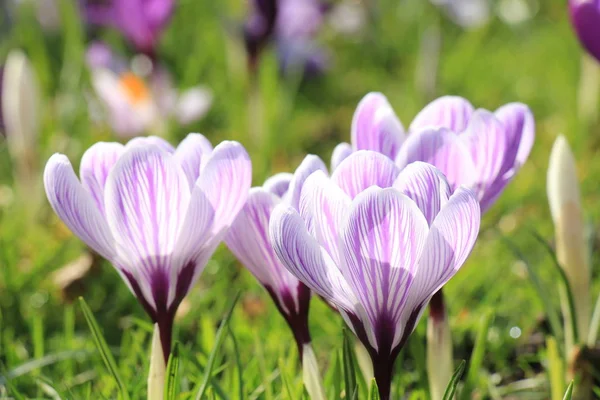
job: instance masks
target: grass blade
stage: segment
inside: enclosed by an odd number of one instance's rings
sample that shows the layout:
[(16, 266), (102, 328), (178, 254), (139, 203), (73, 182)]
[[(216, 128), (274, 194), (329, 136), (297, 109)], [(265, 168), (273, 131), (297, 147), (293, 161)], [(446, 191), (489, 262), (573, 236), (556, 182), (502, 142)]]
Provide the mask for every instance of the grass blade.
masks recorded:
[(380, 400), (379, 390), (376, 382), (374, 378), (371, 380), (369, 394), (368, 400)]
[(587, 342), (589, 347), (593, 347), (596, 342), (600, 328), (600, 295), (599, 295), (596, 302), (592, 316), (590, 324), (590, 328), (588, 336), (588, 340)]
[(542, 303), (554, 337), (556, 337), (560, 344), (564, 343), (564, 334), (562, 326), (561, 319), (558, 309), (553, 304), (549, 296), (550, 291), (545, 289), (539, 276), (535, 270), (526, 258), (522, 251), (510, 240), (503, 235), (502, 238), (506, 244), (517, 258), (518, 258), (524, 263), (531, 281), (538, 296)]
[(454, 398), (457, 386), (464, 372), (466, 364), (466, 360), (462, 360), (457, 368), (454, 373), (444, 393), (443, 400), (453, 400)]
[(539, 233), (534, 230), (531, 230), (533, 237), (542, 244), (551, 257), (556, 270), (559, 274), (562, 284), (566, 292), (571, 321), (573, 337), (578, 342), (580, 338), (577, 326), (577, 317), (575, 308), (575, 304), (573, 292), (565, 272), (559, 262), (553, 249)]
[(122, 399), (129, 400), (129, 395), (125, 385), (118, 372), (117, 366), (112, 354), (109, 349), (95, 318), (89, 307), (83, 298), (84, 297), (79, 297), (79, 302), (84, 315), (95, 342), (97, 348), (106, 367), (115, 380), (119, 389)]
[(244, 392), (243, 379), (243, 375), (241, 361), (239, 356), (240, 352), (238, 345), (238, 343), (231, 325), (228, 325), (229, 336), (231, 340), (233, 347), (235, 358), (235, 362), (237, 375), (237, 379), (238, 395), (240, 400), (243, 400), (245, 397)]
[(168, 361), (166, 372), (166, 377), (164, 398), (167, 400), (176, 400), (177, 376), (179, 368), (179, 344), (177, 341), (174, 345)]
[(358, 383), (357, 385), (354, 355), (352, 348), (351, 339), (347, 330), (345, 328), (343, 331), (343, 365), (346, 399), (353, 399), (358, 398)]
[(564, 391), (564, 374), (563, 361), (560, 356), (556, 339), (552, 337), (548, 337), (546, 341), (549, 376), (550, 380), (551, 394), (551, 400), (559, 400), (562, 398)]
[(572, 400), (574, 382), (572, 380), (567, 388), (567, 389), (563, 398), (563, 400)]
[(216, 335), (215, 342), (207, 363), (202, 383), (200, 385), (195, 398), (197, 400), (201, 400), (205, 394), (211, 380), (213, 368), (219, 351), (226, 336), (226, 329), (233, 312), (235, 306), (239, 298), (239, 292), (232, 302), (223, 320), (220, 325)]
[(462, 391), (462, 398), (466, 400), (472, 398), (471, 392), (477, 380), (483, 361), (485, 353), (488, 332), (492, 316), (491, 312), (488, 311), (483, 315), (477, 334), (469, 365), (469, 367), (465, 385)]

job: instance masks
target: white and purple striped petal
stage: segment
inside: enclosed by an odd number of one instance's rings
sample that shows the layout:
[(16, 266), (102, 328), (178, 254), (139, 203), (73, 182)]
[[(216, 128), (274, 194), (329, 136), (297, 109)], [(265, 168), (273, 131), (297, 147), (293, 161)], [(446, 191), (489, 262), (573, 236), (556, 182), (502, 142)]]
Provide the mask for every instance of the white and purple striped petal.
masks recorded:
[[(422, 213), (413, 201), (393, 188), (384, 189), (370, 188), (358, 196), (353, 203), (349, 216), (340, 236), (341, 270), (365, 310), (373, 329), (376, 343), (370, 343), (376, 350), (383, 346), (389, 353), (399, 341), (391, 338), (401, 337), (402, 327), (397, 324), (401, 313), (408, 300), (407, 293), (417, 272), (419, 261), (428, 235), (428, 224)], [(391, 327), (393, 331), (387, 331)]]
[(372, 186), (377, 186), (381, 188), (391, 187), (399, 174), (400, 170), (390, 158), (374, 151), (362, 150), (353, 153), (342, 162), (332, 174), (331, 179), (336, 184), (348, 195), (353, 199), (361, 192)]
[(80, 177), (82, 185), (91, 195), (102, 214), (104, 215), (104, 187), (109, 174), (113, 167), (124, 151), (124, 146), (119, 143), (111, 142), (99, 142), (92, 146), (83, 154), (80, 165)]
[(414, 162), (403, 169), (395, 182), (393, 187), (406, 195), (414, 201), (424, 215), (429, 225), (431, 225), (441, 209), (445, 206), (451, 194), (451, 190), (445, 176), (436, 168), (430, 164), (422, 162)]
[(469, 101), (463, 98), (456, 96), (443, 96), (433, 101), (424, 108), (415, 118), (411, 124), (409, 130), (412, 133), (428, 128), (446, 128), (457, 133), (465, 130), (474, 111), (473, 107)]
[(344, 142), (339, 144), (335, 147), (331, 157), (331, 171), (333, 172), (339, 165), (346, 158), (354, 152), (350, 144)]
[(198, 133), (189, 133), (186, 137), (178, 146), (174, 153), (177, 160), (183, 168), (190, 183), (190, 187), (192, 187), (200, 175), (202, 163), (210, 154), (213, 150), (211, 143), (202, 135)]
[(282, 198), (288, 190), (291, 182), (293, 178), (293, 174), (289, 173), (278, 173), (268, 178), (264, 183), (263, 186), (265, 190), (270, 192), (277, 196), (277, 197)]
[(315, 171), (320, 170), (327, 173), (327, 169), (323, 161), (317, 155), (307, 155), (294, 173), (293, 179), (290, 182), (288, 191), (285, 196), (284, 200), (298, 211), (299, 209), (299, 205), (302, 188), (306, 179)]
[(355, 112), (352, 123), (351, 137), (353, 150), (371, 150), (379, 152), (393, 159), (394, 159), (404, 139), (404, 129), (400, 121), (393, 110), (387, 99), (383, 94), (373, 92), (366, 95), (360, 102)]
[(107, 223), (101, 211), (90, 193), (86, 191), (77, 178), (67, 157), (61, 154), (54, 154), (47, 162), (44, 173), (44, 185), (48, 199), (52, 207), (61, 220), (83, 241), (95, 251), (108, 260), (113, 260), (115, 256), (115, 241)]

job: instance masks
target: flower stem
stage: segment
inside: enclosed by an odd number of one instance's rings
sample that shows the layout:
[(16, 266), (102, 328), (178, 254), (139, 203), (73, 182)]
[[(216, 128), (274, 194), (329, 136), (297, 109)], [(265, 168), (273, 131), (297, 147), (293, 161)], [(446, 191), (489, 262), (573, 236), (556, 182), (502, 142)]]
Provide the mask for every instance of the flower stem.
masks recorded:
[(432, 400), (442, 400), (447, 386), (452, 376), (453, 370), (453, 354), (451, 334), (444, 300), (441, 288), (432, 298), (430, 302), (430, 309), (427, 330), (427, 364), (430, 394)]
[(163, 354), (163, 347), (161, 344), (161, 332), (158, 324), (155, 324), (152, 340), (152, 345), (150, 359), (150, 366), (148, 378), (148, 400), (163, 400), (165, 379), (166, 363)]

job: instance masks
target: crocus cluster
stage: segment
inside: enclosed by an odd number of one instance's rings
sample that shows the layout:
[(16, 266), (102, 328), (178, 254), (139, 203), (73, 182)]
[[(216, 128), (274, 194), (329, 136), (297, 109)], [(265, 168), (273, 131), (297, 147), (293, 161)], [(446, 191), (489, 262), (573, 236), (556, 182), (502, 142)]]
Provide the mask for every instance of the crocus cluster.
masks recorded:
[(173, 318), (178, 306), (198, 278), (208, 260), (246, 201), (251, 182), (251, 164), (247, 153), (239, 143), (226, 141), (213, 148), (201, 134), (190, 134), (176, 149), (158, 137), (136, 138), (124, 145), (117, 143), (98, 143), (88, 149), (81, 159), (79, 180), (67, 157), (61, 154), (54, 154), (47, 163), (44, 176), (44, 183), (49, 201), (56, 213), (71, 230), (92, 249), (111, 262), (154, 322), (158, 324), (165, 361), (170, 353)]
[[(114, 265), (154, 322), (158, 325), (165, 361), (169, 354), (174, 314), (221, 239), (266, 289), (293, 332), (300, 354), (308, 355), (305, 365), (316, 366), (307, 322), (311, 290), (335, 308), (369, 353), (382, 400), (390, 399), (394, 362), (432, 297), (439, 295), (444, 284), (461, 268), (470, 253), (478, 235), (482, 211), (490, 206), (526, 159), (533, 142), (533, 118), (526, 105), (508, 104), (494, 113), (474, 109), (468, 101), (457, 97), (444, 97), (428, 105), (413, 121), (407, 135), (384, 95), (371, 92), (360, 102), (352, 124), (352, 144), (340, 144), (333, 153), (330, 174), (320, 157), (308, 155), (293, 174), (281, 173), (269, 178), (262, 186), (250, 189), (251, 165), (247, 153), (238, 142), (224, 142), (214, 148), (201, 134), (190, 134), (176, 149), (159, 137), (137, 138), (124, 145), (98, 142), (82, 156), (79, 181), (65, 155), (56, 154), (48, 161), (44, 178), (47, 195), (54, 210), (75, 234)], [(324, 393), (320, 388), (306, 384), (311, 393)], [(306, 381), (319, 381), (309, 374)]]

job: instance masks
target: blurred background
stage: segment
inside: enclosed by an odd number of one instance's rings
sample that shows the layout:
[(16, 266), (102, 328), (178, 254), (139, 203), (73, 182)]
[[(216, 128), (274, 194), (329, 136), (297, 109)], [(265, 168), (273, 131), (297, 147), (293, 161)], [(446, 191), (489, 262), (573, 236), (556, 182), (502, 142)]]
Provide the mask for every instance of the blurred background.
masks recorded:
[[(384, 0), (290, 1), (274, 13), (269, 1), (215, 0), (130, 1), (130, 7), (113, 6), (117, 0), (0, 0), (0, 64), (27, 56), (38, 92), (17, 105), (20, 130), (0, 117), (0, 142), (0, 376), (1, 394), (14, 390), (27, 398), (54, 396), (53, 391), (69, 398), (111, 398), (116, 388), (101, 363), (75, 298), (83, 295), (93, 311), (133, 392), (144, 390), (151, 323), (111, 265), (88, 254), (84, 245), (58, 220), (45, 198), (40, 178), (46, 161), (55, 151), (67, 154), (77, 170), (81, 154), (96, 141), (125, 141), (136, 135), (160, 135), (176, 145), (188, 132), (201, 132), (214, 144), (229, 138), (241, 142), (252, 155), (254, 186), (276, 172), (293, 171), (308, 152), (321, 156), (328, 163), (335, 144), (349, 140), (352, 115), (360, 99), (371, 90), (385, 93), (406, 128), (421, 108), (438, 96), (449, 94), (467, 97), (475, 106), (493, 110), (515, 100), (530, 105), (537, 122), (536, 142), (529, 160), (485, 217), (475, 253), (446, 289), (457, 359), (469, 359), (482, 315), (492, 313), (479, 389), (483, 398), (506, 398), (527, 391), (523, 398), (548, 398), (543, 376), (544, 336), (548, 331), (541, 302), (531, 284), (526, 261), (548, 285), (554, 280), (551, 256), (530, 233), (535, 230), (550, 243), (553, 231), (546, 196), (545, 178), (550, 148), (557, 134), (564, 133), (577, 156), (583, 202), (592, 233), (600, 215), (599, 146), (597, 66), (585, 58), (570, 25), (565, 0)], [(180, 309), (177, 335), (188, 355), (183, 371), (182, 390), (193, 385), (213, 345), (215, 330), (235, 290), (243, 292), (231, 324), (238, 342), (226, 342), (226, 354), (238, 354), (250, 398), (282, 398), (280, 375), (287, 369), (295, 379), (297, 357), (291, 335), (266, 293), (222, 245), (207, 267), (201, 279)], [(334, 354), (340, 347), (342, 320), (318, 300), (313, 299), (310, 319), (315, 349), (328, 382), (336, 377)], [(397, 362), (398, 382), (418, 395), (425, 386), (423, 322)], [(523, 252), (519, 256), (506, 243), (507, 238)], [(600, 245), (592, 234), (593, 247)]]

